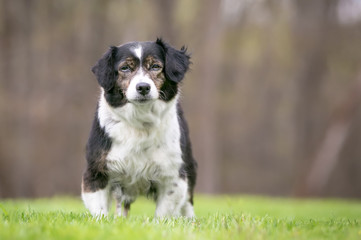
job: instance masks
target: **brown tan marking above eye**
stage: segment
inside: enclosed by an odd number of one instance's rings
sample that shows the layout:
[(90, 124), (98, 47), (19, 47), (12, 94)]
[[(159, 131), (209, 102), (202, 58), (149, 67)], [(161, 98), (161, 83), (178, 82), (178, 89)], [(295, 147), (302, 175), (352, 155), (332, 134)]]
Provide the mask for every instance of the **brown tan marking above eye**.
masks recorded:
[(129, 73), (135, 70), (136, 64), (134, 60), (130, 58), (127, 59), (119, 64), (119, 66), (118, 71), (124, 73)]
[(145, 60), (144, 63), (144, 67), (149, 71), (158, 71), (162, 70), (163, 66), (161, 62), (152, 56), (148, 56)]

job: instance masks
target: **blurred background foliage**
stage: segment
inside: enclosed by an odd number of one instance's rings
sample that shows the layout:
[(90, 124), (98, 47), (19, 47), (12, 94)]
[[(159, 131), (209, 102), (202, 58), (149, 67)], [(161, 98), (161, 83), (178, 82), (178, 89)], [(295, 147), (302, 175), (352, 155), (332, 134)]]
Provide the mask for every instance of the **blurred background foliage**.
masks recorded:
[(85, 165), (84, 151), (99, 92), (99, 88), (90, 68), (109, 46), (132, 41), (147, 41), (162, 37), (179, 49), (184, 43), (192, 54), (192, 65), (182, 87), (182, 101), (190, 127), (195, 157), (199, 163), (198, 193), (239, 193), (287, 196), (311, 196), (361, 198), (361, 192), (361, 97), (361, 1), (355, 0), (145, 0), (0, 0), (0, 197), (33, 197), (80, 193), (81, 174)]

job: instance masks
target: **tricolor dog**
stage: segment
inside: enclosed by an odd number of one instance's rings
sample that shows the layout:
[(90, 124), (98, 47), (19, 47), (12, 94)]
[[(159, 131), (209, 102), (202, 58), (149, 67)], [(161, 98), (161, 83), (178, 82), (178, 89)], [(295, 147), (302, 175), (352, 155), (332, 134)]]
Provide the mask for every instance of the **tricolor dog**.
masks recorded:
[(113, 46), (100, 58), (92, 70), (96, 77), (101, 89), (100, 96), (86, 149), (87, 166), (82, 179), (82, 199), (86, 207), (94, 217), (107, 216), (112, 198), (115, 198), (117, 214), (127, 216), (130, 206), (139, 195), (153, 196), (156, 203), (155, 217), (176, 217), (181, 216), (194, 217), (193, 202), (193, 193), (196, 180), (196, 173), (197, 165), (193, 157), (187, 126), (179, 100), (179, 85), (188, 69), (190, 61), (190, 57), (183, 46), (179, 51), (160, 39), (153, 42), (132, 42), (117, 47)]

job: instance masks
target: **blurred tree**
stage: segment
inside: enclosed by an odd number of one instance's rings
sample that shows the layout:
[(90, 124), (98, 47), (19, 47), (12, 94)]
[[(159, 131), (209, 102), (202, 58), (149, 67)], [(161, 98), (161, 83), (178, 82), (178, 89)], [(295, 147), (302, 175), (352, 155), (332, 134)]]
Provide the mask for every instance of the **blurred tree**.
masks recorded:
[(217, 132), (219, 129), (217, 125), (217, 102), (218, 100), (217, 87), (220, 70), (219, 66), (223, 56), (220, 47), (223, 27), (220, 18), (220, 1), (204, 1), (201, 14), (202, 22), (202, 26), (199, 33), (201, 37), (200, 41), (203, 43), (199, 51), (205, 61), (202, 61), (198, 64), (201, 77), (197, 85), (199, 99), (198, 107), (203, 112), (199, 116), (200, 125), (199, 134), (201, 145), (199, 145), (201, 154), (198, 159), (200, 167), (201, 174), (199, 178), (199, 188), (208, 193), (214, 193), (219, 190), (220, 174), (219, 170), (222, 160), (219, 154), (219, 150), (217, 141), (218, 137)]
[(109, 46), (136, 40), (153, 40), (160, 36), (177, 47), (187, 43), (193, 63), (183, 86), (182, 100), (190, 127), (194, 151), (199, 164), (198, 191), (210, 193), (255, 193), (279, 195), (289, 195), (295, 192), (325, 196), (361, 197), (361, 150), (361, 129), (358, 123), (361, 119), (361, 109), (359, 103), (359, 86), (353, 81), (360, 70), (361, 60), (360, 38), (361, 10), (352, 12), (352, 21), (347, 21), (348, 11), (361, 7), (357, 4), (347, 7), (353, 0), (286, 1), (188, 0), (117, 1), (43, 0), (0, 0), (0, 197), (46, 196), (64, 193), (79, 194), (81, 172), (85, 163), (84, 149), (99, 92), (98, 86), (90, 68)]
[(159, 28), (163, 30), (164, 36), (163, 36), (166, 40), (171, 42), (175, 42), (176, 38), (174, 26), (174, 14), (175, 0), (159, 0), (159, 3), (155, 2), (156, 5), (157, 3), (158, 9), (158, 14), (160, 18), (159, 21), (160, 25)]
[(302, 195), (320, 195), (325, 187), (335, 169), (340, 158), (341, 153), (349, 136), (351, 127), (357, 116), (357, 109), (361, 101), (361, 74), (358, 74), (356, 81), (352, 85), (346, 100), (338, 106), (330, 119), (329, 125), (325, 132), (324, 138), (321, 142), (317, 150), (308, 174), (299, 191)]

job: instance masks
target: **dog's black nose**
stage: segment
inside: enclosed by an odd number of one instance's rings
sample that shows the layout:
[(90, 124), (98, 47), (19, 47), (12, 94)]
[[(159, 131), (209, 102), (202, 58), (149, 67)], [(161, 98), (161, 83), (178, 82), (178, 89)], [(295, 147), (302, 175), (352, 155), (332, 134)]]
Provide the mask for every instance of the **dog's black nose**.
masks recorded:
[(149, 93), (151, 88), (150, 84), (142, 82), (140, 84), (139, 82), (136, 86), (136, 88), (137, 92), (144, 96)]

